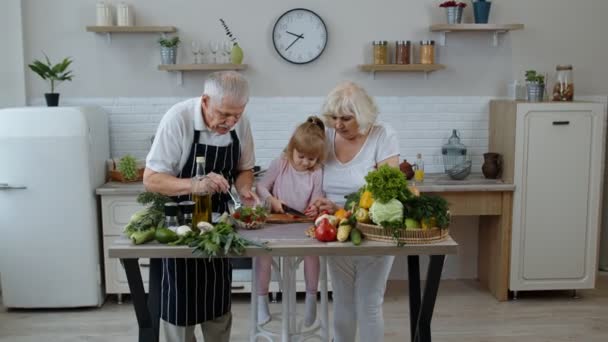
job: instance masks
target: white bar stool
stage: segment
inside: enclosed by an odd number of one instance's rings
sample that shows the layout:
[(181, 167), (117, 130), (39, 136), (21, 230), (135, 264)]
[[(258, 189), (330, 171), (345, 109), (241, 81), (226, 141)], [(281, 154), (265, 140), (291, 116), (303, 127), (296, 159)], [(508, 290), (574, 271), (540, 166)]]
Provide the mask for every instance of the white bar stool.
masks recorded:
[[(274, 331), (257, 324), (257, 288), (256, 263), (255, 256), (252, 262), (250, 320), (251, 320), (250, 337), (250, 342), (256, 342), (258, 338), (263, 338), (271, 342), (280, 337), (280, 341), (284, 342), (299, 341), (303, 341), (314, 339), (325, 342), (329, 342), (329, 326), (327, 272), (327, 257), (323, 256), (320, 257), (320, 282), (321, 304), (320, 317), (311, 327), (304, 327), (304, 320), (298, 317), (296, 301), (296, 271), (299, 264), (303, 261), (303, 257), (283, 256), (281, 271), (282, 312), (271, 314), (272, 319), (281, 322), (281, 331)], [(278, 268), (278, 265), (273, 259), (273, 266)]]

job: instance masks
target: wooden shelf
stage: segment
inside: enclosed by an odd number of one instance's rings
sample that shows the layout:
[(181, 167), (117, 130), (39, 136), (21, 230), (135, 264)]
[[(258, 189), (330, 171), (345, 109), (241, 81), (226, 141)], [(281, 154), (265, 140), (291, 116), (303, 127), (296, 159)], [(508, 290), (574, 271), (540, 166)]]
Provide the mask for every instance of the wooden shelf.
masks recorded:
[(177, 72), (177, 84), (182, 86), (183, 82), (183, 77), (182, 73), (190, 71), (210, 71), (233, 70), (243, 70), (247, 69), (247, 64), (162, 64), (158, 66), (158, 70), (166, 71), (171, 72)]
[(86, 28), (87, 32), (104, 33), (172, 33), (177, 31), (177, 28), (172, 26), (87, 26)]
[(504, 33), (515, 30), (520, 30), (524, 28), (524, 24), (437, 24), (430, 27), (430, 31), (435, 32), (440, 32), (440, 45), (446, 45), (446, 32), (489, 32), (493, 33), (493, 37), (492, 46), (498, 46), (498, 33)]
[(373, 79), (375, 76), (375, 72), (425, 72), (425, 78), (428, 78), (428, 73), (446, 68), (441, 64), (364, 64), (358, 66), (361, 71), (368, 72), (372, 72)]
[(244, 70), (247, 68), (247, 64), (166, 64), (160, 65), (158, 67), (159, 70), (168, 71), (208, 71), (231, 70)]

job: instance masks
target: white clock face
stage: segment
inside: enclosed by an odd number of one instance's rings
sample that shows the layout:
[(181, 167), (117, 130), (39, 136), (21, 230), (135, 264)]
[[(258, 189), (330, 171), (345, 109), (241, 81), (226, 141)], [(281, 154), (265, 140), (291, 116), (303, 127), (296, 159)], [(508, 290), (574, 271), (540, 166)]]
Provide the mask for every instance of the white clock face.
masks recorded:
[(320, 56), (326, 47), (327, 41), (327, 29), (322, 19), (315, 13), (306, 9), (293, 9), (283, 14), (277, 21), (273, 30), (273, 39), (274, 47), (281, 57), (290, 62), (296, 64), (305, 64), (311, 62)]

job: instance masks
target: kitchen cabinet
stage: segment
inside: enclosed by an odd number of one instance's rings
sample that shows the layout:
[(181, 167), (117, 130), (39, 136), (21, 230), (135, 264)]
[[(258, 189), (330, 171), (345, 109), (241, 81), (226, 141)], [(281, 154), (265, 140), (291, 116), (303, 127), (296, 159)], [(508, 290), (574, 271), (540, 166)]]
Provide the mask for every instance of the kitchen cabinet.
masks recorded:
[(570, 103), (531, 103), (500, 100), (490, 102), (490, 151), (501, 153), (503, 157), (503, 179), (515, 183), (513, 206), (511, 255), (509, 288), (513, 291), (534, 290), (583, 289), (594, 288), (598, 264), (598, 249), (601, 206), (601, 195), (604, 167), (604, 149), (606, 118), (605, 104), (580, 102)]

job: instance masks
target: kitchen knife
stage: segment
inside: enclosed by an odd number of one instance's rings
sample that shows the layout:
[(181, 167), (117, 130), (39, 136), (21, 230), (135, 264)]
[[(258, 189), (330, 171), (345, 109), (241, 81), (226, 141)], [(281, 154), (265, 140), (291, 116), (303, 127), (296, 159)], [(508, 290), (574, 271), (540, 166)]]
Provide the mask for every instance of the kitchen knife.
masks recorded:
[(290, 214), (300, 216), (307, 217), (305, 214), (288, 206), (284, 204), (282, 205), (284, 212)]

